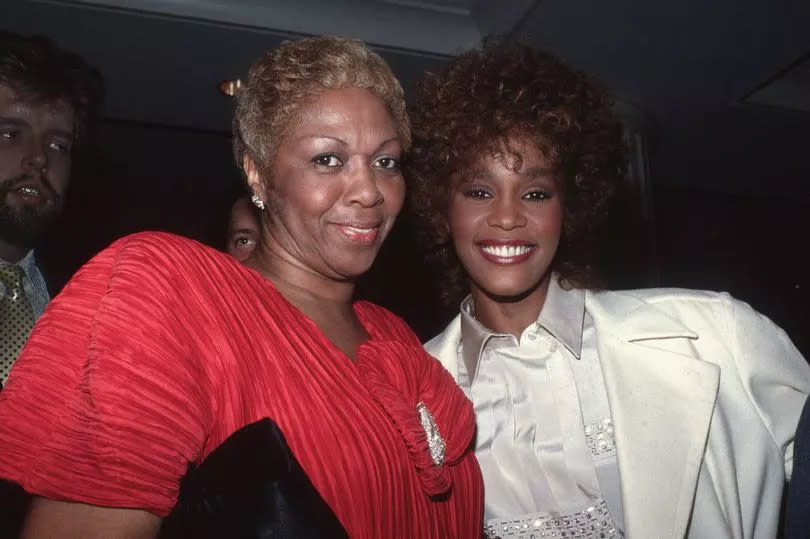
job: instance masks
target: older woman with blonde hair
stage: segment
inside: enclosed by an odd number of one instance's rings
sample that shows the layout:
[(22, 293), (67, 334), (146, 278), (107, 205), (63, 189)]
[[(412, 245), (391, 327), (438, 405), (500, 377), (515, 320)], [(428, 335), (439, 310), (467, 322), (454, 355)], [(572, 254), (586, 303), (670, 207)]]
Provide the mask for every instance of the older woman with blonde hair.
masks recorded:
[(424, 352), (418, 339), (401, 320), (381, 307), (352, 299), (357, 278), (370, 268), (404, 201), (404, 183), (399, 163), (411, 140), (402, 89), (383, 60), (359, 42), (329, 36), (285, 43), (256, 61), (237, 100), (234, 122), (235, 152), (261, 216), (261, 240), (243, 265), (229, 256), (186, 239), (159, 233), (142, 233), (119, 240), (80, 270), (42, 318), (0, 398), (0, 477), (19, 483), (36, 497), (24, 528), (26, 537), (51, 536), (57, 528), (61, 537), (153, 537), (172, 508), (189, 517), (184, 525), (168, 519), (179, 535), (245, 537), (479, 537), (482, 514), (482, 484), (475, 458), (469, 450), (474, 428), (472, 406), (441, 366)]

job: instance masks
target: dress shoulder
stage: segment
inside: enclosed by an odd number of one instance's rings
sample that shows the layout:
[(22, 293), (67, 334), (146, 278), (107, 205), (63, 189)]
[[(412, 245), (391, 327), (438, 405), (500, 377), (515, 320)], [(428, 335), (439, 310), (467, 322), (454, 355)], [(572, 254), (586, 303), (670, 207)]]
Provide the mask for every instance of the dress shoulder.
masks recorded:
[[(180, 479), (188, 464), (198, 458), (211, 422), (210, 382), (188, 334), (196, 322), (182, 301), (183, 269), (176, 246), (192, 243), (166, 234), (139, 234), (116, 241), (81, 268), (50, 305), (32, 333), (0, 397), (0, 476), (19, 483), (28, 491), (45, 497), (105, 506), (142, 508), (162, 515), (173, 505)], [(193, 244), (186, 254), (200, 251)]]
[(227, 255), (195, 240), (164, 232), (139, 232), (118, 239), (102, 252), (115, 251), (117, 260), (141, 260), (149, 263), (154, 267), (152, 271), (170, 271), (188, 267), (190, 265), (207, 264), (217, 260), (233, 261)]
[(676, 288), (650, 288), (619, 290), (588, 290), (588, 293), (595, 297), (604, 298), (609, 298), (612, 296), (623, 296), (635, 298), (642, 301), (650, 303), (683, 302), (705, 302), (728, 301), (733, 299), (728, 293), (715, 291), (694, 289)]
[(358, 316), (367, 328), (371, 328), (380, 338), (394, 340), (398, 340), (411, 345), (422, 346), (418, 337), (406, 322), (401, 318), (382, 306), (366, 301), (359, 301), (355, 303), (355, 310)]

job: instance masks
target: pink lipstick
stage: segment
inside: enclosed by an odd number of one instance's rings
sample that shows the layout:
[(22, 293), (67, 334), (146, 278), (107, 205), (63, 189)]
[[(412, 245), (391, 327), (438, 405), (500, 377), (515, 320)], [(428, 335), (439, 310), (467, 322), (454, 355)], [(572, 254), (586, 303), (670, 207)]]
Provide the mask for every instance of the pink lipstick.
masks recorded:
[(346, 224), (335, 224), (336, 228), (348, 239), (352, 242), (365, 245), (374, 243), (380, 231), (379, 225), (354, 224), (350, 225)]

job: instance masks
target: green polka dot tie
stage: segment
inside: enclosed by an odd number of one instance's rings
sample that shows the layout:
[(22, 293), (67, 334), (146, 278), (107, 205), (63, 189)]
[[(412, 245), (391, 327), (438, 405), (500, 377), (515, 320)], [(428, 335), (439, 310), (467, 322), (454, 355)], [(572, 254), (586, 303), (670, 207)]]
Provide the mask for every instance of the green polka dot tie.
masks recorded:
[(0, 320), (2, 324), (0, 328), (0, 379), (4, 385), (12, 365), (16, 359), (26, 340), (34, 323), (34, 318), (31, 305), (24, 293), (23, 286), (24, 271), (18, 265), (0, 265), (0, 281), (5, 287), (5, 293), (0, 301)]

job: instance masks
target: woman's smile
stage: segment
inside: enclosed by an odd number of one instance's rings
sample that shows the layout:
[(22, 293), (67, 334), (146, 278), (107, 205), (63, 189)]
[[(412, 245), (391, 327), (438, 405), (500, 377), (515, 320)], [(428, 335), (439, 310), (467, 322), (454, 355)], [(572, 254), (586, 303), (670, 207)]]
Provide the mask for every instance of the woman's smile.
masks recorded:
[(335, 223), (334, 226), (342, 233), (344, 237), (354, 243), (364, 245), (369, 245), (374, 244), (380, 231), (380, 224), (367, 225), (361, 224), (347, 224)]
[(537, 244), (516, 240), (505, 241), (485, 240), (477, 244), (484, 258), (493, 263), (502, 265), (519, 264), (529, 259), (535, 251)]

